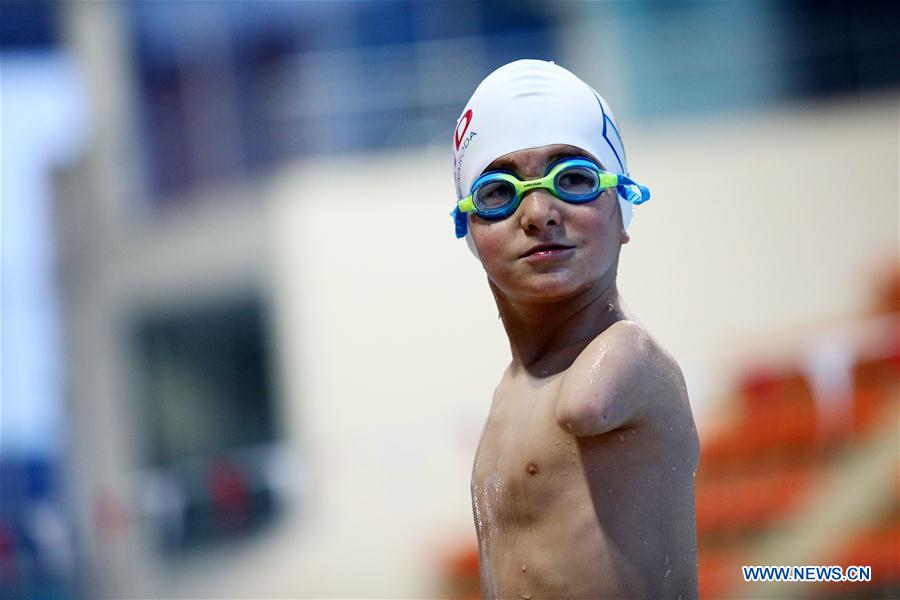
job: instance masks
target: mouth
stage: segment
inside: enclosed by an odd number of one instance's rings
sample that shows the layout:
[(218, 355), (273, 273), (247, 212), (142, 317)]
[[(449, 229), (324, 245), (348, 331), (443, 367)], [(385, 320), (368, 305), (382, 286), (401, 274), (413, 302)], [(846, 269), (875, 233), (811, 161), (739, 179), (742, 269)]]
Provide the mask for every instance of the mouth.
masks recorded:
[(561, 255), (567, 251), (572, 249), (574, 246), (559, 244), (540, 244), (533, 247), (519, 257), (522, 258), (526, 258), (531, 256), (540, 257), (556, 257)]

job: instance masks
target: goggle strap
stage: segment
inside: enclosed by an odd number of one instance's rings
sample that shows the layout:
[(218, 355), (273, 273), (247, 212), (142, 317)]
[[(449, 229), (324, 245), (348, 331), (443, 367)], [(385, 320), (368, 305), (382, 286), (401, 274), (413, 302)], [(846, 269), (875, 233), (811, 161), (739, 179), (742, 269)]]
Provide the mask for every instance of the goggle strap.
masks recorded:
[(630, 202), (636, 206), (645, 202), (650, 199), (650, 190), (641, 184), (632, 182), (630, 185), (637, 187), (641, 191), (636, 191), (628, 185), (616, 185), (616, 191), (628, 202)]
[(465, 237), (467, 233), (467, 216), (456, 207), (450, 214), (453, 217), (455, 225), (455, 234), (457, 239)]
[[(649, 200), (651, 195), (647, 187), (637, 183), (629, 177), (624, 175), (619, 175), (620, 184), (616, 188), (619, 193), (623, 196), (625, 200), (635, 205), (639, 205)], [(639, 191), (635, 191), (635, 186)]]

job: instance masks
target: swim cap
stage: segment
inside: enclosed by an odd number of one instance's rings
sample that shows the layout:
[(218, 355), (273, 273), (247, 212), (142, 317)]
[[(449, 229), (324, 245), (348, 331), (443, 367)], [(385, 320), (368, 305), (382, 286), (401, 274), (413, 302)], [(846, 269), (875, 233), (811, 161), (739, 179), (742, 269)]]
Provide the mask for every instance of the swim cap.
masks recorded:
[[(458, 199), (468, 195), (474, 182), (489, 164), (499, 157), (511, 152), (555, 144), (565, 144), (578, 147), (594, 155), (606, 171), (627, 175), (627, 161), (615, 118), (606, 102), (595, 90), (569, 71), (553, 63), (539, 60), (518, 60), (500, 67), (485, 78), (475, 90), (457, 122), (453, 142), (454, 180)], [(632, 204), (618, 194), (623, 225), (627, 231), (632, 215)], [(465, 232), (465, 214), (457, 219), (457, 231), (460, 238)]]

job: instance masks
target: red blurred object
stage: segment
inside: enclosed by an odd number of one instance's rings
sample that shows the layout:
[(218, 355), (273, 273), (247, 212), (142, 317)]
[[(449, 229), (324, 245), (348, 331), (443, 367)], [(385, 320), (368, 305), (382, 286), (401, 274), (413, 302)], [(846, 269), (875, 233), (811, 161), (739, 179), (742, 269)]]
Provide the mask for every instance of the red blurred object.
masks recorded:
[(220, 459), (210, 466), (208, 479), (209, 493), (213, 503), (218, 526), (228, 529), (243, 526), (249, 522), (250, 514), (250, 491), (243, 473), (230, 461), (226, 459)]
[(442, 568), (444, 573), (447, 596), (457, 600), (476, 600), (481, 598), (478, 552), (476, 541), (472, 540), (455, 549), (444, 557)]
[[(751, 367), (736, 386), (737, 420), (703, 441), (700, 465), (697, 474), (697, 511), (699, 590), (701, 598), (728, 598), (744, 589), (740, 566), (759, 560), (760, 544), (806, 513), (808, 502), (817, 499), (843, 458), (860, 451), (873, 436), (887, 433), (886, 416), (894, 415), (900, 400), (900, 332), (895, 315), (866, 322), (865, 329), (882, 328), (862, 347), (850, 347), (853, 356), (861, 357), (852, 369), (853, 386), (850, 410), (829, 415), (829, 405), (818, 403), (804, 374), (792, 367)], [(817, 588), (816, 595), (836, 593), (842, 597), (896, 597), (900, 591), (900, 496), (895, 485), (894, 498), (884, 498), (892, 508), (885, 514), (866, 515), (865, 528), (837, 538), (814, 559), (812, 564), (872, 567), (872, 582), (829, 583)], [(900, 311), (900, 269), (879, 294), (878, 314)], [(847, 426), (828, 429), (826, 421), (834, 416)], [(804, 364), (799, 355), (795, 364)]]
[(873, 311), (875, 314), (894, 313), (900, 313), (900, 262), (885, 269), (881, 275), (876, 281), (876, 289), (875, 300), (873, 303)]
[(733, 533), (745, 533), (768, 526), (783, 516), (801, 508), (809, 490), (814, 488), (821, 476), (821, 472), (803, 467), (780, 471), (763, 471), (723, 480), (709, 480), (698, 482), (697, 493), (698, 535), (727, 535)]

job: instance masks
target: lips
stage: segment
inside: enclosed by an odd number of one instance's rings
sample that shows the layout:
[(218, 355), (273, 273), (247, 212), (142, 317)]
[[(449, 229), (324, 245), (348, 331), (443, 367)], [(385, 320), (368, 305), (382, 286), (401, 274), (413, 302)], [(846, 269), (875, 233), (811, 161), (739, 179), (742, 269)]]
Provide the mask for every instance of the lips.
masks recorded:
[(524, 258), (538, 254), (541, 254), (550, 256), (572, 248), (573, 246), (561, 244), (540, 244), (533, 247), (519, 257)]

